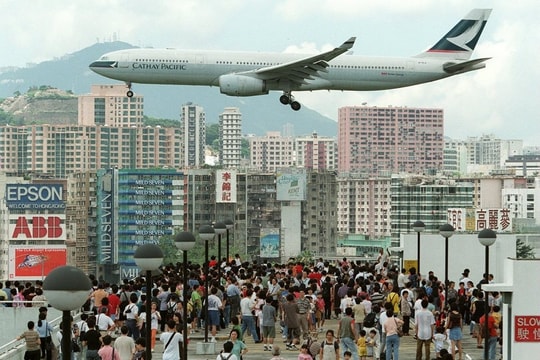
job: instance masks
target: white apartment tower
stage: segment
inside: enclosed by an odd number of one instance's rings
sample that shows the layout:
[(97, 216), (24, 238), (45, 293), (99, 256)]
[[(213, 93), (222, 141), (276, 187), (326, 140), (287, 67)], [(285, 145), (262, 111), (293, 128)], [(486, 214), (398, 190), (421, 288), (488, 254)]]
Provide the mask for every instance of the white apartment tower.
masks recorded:
[(181, 106), (181, 121), (184, 138), (183, 149), (184, 156), (183, 167), (194, 168), (203, 166), (205, 162), (206, 125), (204, 108), (189, 102)]
[(220, 164), (225, 168), (239, 168), (241, 159), (242, 125), (242, 115), (238, 107), (227, 107), (219, 116), (219, 134), (220, 156)]

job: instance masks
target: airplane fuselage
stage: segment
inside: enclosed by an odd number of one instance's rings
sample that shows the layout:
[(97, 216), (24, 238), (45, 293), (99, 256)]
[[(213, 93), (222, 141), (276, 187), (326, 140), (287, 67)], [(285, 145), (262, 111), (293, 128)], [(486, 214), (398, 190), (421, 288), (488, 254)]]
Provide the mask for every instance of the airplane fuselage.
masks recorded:
[[(275, 66), (303, 58), (305, 54), (268, 53), (258, 52), (193, 51), (169, 49), (133, 49), (113, 52), (105, 55), (91, 65), (91, 69), (97, 73), (106, 77), (131, 83), (211, 86), (219, 86), (219, 77), (226, 74), (240, 74), (271, 66)], [(404, 87), (437, 80), (454, 75), (443, 71), (443, 65), (448, 63), (448, 59), (403, 57), (372, 57), (344, 55), (330, 61), (326, 72), (322, 72), (317, 78), (307, 80), (302, 85), (280, 80), (266, 80), (266, 89), (288, 91), (335, 90), (348, 90), (355, 91), (380, 90)]]

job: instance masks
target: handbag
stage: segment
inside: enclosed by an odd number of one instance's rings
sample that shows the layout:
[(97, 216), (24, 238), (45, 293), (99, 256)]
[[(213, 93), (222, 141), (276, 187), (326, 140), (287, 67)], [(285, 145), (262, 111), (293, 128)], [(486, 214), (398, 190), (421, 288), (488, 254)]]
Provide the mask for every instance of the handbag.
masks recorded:
[(395, 324), (396, 323), (397, 330), (397, 334), (400, 338), (401, 336), (402, 338), (403, 334), (402, 326), (397, 324), (397, 322), (395, 318), (394, 319)]

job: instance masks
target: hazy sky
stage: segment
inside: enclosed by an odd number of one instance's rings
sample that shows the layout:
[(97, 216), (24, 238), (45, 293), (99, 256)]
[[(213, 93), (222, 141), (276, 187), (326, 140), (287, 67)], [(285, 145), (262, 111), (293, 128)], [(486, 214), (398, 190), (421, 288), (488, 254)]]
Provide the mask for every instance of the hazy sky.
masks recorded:
[[(0, 34), (0, 66), (23, 66), (27, 63), (43, 61), (82, 49), (95, 43), (117, 39), (139, 46), (168, 47), (191, 49), (222, 49), (288, 52), (323, 51), (340, 44), (351, 36), (358, 37), (353, 50), (355, 55), (412, 56), (431, 46), (473, 7), (494, 9), (473, 57), (492, 57), (485, 69), (436, 82), (402, 89), (376, 92), (331, 92), (295, 93), (296, 100), (336, 120), (338, 107), (363, 104), (382, 106), (436, 107), (445, 109), (445, 135), (458, 138), (492, 133), (502, 138), (522, 138), (529, 145), (540, 145), (540, 122), (536, 106), (540, 98), (540, 20), (540, 0), (509, 0), (407, 0), (368, 1), (356, 0), (239, 0), (126, 1), (110, 0), (76, 1), (54, 0), (18, 1), (0, 0), (0, 12), (3, 16)], [(279, 107), (277, 92), (266, 96)]]

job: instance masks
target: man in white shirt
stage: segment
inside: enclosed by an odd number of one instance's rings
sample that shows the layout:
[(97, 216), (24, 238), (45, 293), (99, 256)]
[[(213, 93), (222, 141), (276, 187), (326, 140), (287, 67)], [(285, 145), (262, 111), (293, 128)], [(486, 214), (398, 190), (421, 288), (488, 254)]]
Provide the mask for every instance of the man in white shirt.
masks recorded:
[(96, 316), (96, 324), (102, 336), (109, 334), (113, 331), (114, 331), (116, 327), (114, 321), (106, 314), (107, 310), (107, 308), (101, 308), (101, 313)]
[(231, 352), (234, 346), (234, 344), (230, 341), (228, 341), (223, 344), (223, 351), (217, 356), (216, 360), (238, 360), (237, 356)]
[(175, 324), (174, 320), (169, 320), (166, 324), (165, 332), (161, 333), (160, 338), (164, 345), (164, 348), (162, 356), (162, 360), (179, 360), (179, 343), (183, 341), (183, 337), (181, 333), (176, 332), (175, 328)]
[(211, 333), (212, 335), (211, 342), (216, 342), (215, 335), (216, 337), (217, 328), (220, 324), (220, 311), (223, 307), (222, 302), (216, 294), (217, 294), (218, 287), (211, 287), (211, 293), (208, 297), (208, 325), (211, 326)]
[(426, 348), (425, 349), (425, 359), (430, 360), (430, 349), (432, 338), (434, 334), (435, 320), (434, 316), (432, 312), (428, 310), (428, 302), (425, 298), (421, 303), (422, 309), (415, 313), (415, 332), (417, 340), (416, 359), (421, 360), (422, 358), (422, 347)]
[(115, 340), (114, 344), (114, 348), (120, 356), (120, 360), (131, 360), (135, 351), (135, 342), (132, 337), (129, 337), (128, 334), (129, 330), (128, 330), (127, 326), (122, 326), (120, 330), (121, 330), (121, 335)]

